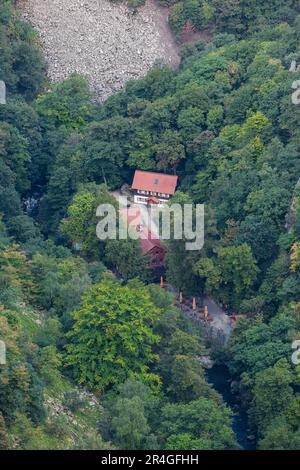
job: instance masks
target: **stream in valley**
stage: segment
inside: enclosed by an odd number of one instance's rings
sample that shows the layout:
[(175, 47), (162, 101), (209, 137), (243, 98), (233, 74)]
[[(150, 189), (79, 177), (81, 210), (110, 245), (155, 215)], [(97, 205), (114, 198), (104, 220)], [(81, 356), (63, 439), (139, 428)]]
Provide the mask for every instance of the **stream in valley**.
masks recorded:
[(247, 414), (241, 407), (231, 389), (231, 377), (228, 368), (224, 365), (215, 365), (206, 371), (208, 380), (221, 395), (228, 406), (236, 413), (233, 418), (233, 429), (236, 435), (239, 444), (243, 450), (254, 450), (256, 447), (255, 442), (247, 440), (248, 430), (248, 419)]

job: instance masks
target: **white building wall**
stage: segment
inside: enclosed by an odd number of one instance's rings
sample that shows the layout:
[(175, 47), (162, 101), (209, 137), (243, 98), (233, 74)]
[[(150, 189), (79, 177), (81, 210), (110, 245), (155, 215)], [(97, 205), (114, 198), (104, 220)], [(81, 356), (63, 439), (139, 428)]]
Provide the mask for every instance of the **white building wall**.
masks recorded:
[[(148, 203), (149, 196), (134, 195), (134, 203), (138, 204), (142, 204), (147, 205)], [(158, 203), (160, 204), (153, 204), (154, 206), (159, 207), (163, 207), (166, 201), (158, 198), (160, 202)]]

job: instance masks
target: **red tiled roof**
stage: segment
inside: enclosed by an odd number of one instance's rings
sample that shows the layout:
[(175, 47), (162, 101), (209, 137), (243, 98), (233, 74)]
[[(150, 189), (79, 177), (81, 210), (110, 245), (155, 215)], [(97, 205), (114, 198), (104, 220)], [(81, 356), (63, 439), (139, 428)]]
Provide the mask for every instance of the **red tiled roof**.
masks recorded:
[(121, 211), (122, 216), (126, 219), (128, 224), (136, 227), (137, 231), (141, 231), (140, 236), (140, 246), (143, 254), (150, 253), (155, 247), (163, 252), (165, 251), (162, 245), (158, 236), (150, 231), (149, 229), (143, 227), (140, 210), (133, 208), (128, 209), (124, 207)]
[(172, 195), (174, 194), (176, 189), (178, 178), (177, 176), (159, 173), (149, 172), (138, 170), (136, 170), (131, 188), (137, 190), (142, 190), (162, 193)]
[(145, 229), (142, 234), (141, 236), (140, 243), (143, 254), (146, 254), (152, 251), (153, 248), (158, 248), (162, 250), (164, 250), (159, 239), (150, 231), (146, 229)]

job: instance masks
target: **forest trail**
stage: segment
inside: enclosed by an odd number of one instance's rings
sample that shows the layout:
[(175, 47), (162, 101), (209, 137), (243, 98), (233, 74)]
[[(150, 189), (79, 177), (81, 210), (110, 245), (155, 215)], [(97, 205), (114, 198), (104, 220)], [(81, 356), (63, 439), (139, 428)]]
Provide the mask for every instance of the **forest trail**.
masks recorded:
[(209, 314), (213, 317), (213, 321), (211, 322), (211, 326), (217, 330), (215, 331), (222, 331), (224, 335), (226, 343), (229, 338), (232, 331), (232, 321), (226, 313), (213, 299), (209, 297), (205, 297), (203, 300), (203, 304), (207, 306)]

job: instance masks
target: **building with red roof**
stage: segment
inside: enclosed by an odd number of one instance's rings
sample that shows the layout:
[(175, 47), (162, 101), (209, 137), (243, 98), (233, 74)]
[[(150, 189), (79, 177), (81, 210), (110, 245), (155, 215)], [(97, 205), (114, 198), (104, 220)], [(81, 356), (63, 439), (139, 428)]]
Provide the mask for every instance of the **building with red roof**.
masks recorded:
[(155, 269), (163, 267), (164, 265), (166, 250), (161, 243), (160, 238), (148, 229), (149, 228), (144, 227), (139, 209), (131, 208), (125, 208), (121, 210), (121, 214), (126, 221), (127, 219), (127, 224), (135, 227), (136, 231), (139, 232), (140, 246), (142, 254), (149, 257), (151, 269)]
[(161, 208), (175, 193), (178, 181), (178, 176), (173, 175), (136, 170), (131, 188), (134, 194), (134, 202), (137, 203), (149, 205), (150, 204), (156, 205)]

